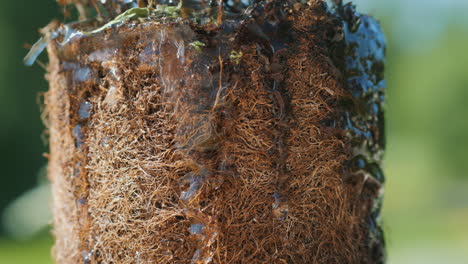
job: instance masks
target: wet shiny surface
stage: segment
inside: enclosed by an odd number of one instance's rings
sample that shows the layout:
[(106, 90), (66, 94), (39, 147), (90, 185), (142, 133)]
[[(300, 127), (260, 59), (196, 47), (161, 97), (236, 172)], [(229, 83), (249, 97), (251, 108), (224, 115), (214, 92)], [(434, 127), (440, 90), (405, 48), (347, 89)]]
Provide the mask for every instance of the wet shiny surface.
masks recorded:
[[(347, 88), (352, 94), (353, 106), (356, 111), (347, 112), (343, 121), (348, 135), (352, 139), (357, 154), (363, 157), (362, 163), (380, 163), (383, 157), (383, 153), (385, 146), (384, 123), (384, 114), (385, 92), (386, 83), (383, 77), (385, 58), (385, 39), (378, 22), (371, 17), (357, 13), (351, 5), (344, 6), (343, 14), (345, 19), (344, 26), (345, 56), (345, 75)], [(383, 181), (382, 176), (378, 176), (379, 180)]]
[(83, 139), (82, 126), (79, 124), (78, 124), (73, 128), (72, 133), (75, 138), (75, 145), (78, 149), (79, 148), (81, 147), (83, 143)]
[(336, 14), (344, 19), (343, 26), (345, 55), (344, 71), (346, 86), (352, 97), (349, 103), (350, 111), (346, 112), (342, 120), (347, 136), (351, 141), (355, 156), (351, 165), (356, 176), (362, 175), (364, 180), (363, 187), (363, 195), (370, 195), (375, 200), (371, 207), (371, 212), (366, 222), (369, 228), (369, 247), (374, 259), (379, 263), (383, 263), (385, 253), (382, 251), (384, 243), (383, 233), (380, 226), (380, 218), (383, 190), (385, 179), (381, 167), (385, 146), (384, 107), (386, 83), (384, 77), (384, 71), (386, 40), (378, 22), (369, 16), (358, 13), (352, 3), (337, 7)]
[(90, 102), (86, 101), (85, 101), (81, 103), (80, 106), (78, 113), (80, 119), (86, 119), (90, 117), (93, 106)]

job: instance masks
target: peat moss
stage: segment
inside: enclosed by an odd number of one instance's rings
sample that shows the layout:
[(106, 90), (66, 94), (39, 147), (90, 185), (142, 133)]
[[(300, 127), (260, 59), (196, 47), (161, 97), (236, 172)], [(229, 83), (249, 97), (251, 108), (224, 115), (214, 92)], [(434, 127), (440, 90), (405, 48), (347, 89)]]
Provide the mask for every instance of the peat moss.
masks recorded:
[[(97, 27), (80, 24), (65, 27), (48, 45), (50, 90), (45, 98), (51, 142), (49, 173), (53, 188), (55, 245), (54, 258), (59, 263), (383, 263), (383, 241), (375, 220), (379, 214), (378, 201), (382, 188), (379, 165), (383, 148), (380, 139), (383, 135), (381, 104), (383, 97), (382, 88), (356, 93), (350, 82), (359, 76), (381, 80), (383, 65), (373, 67), (374, 59), (366, 56), (373, 72), (361, 68), (358, 74), (345, 62), (354, 63), (352, 36), (347, 30), (352, 23), (344, 14), (355, 11), (340, 4), (334, 12), (322, 1), (314, 0), (307, 3), (293, 3), (285, 1), (267, 1), (254, 5), (246, 15), (226, 19), (220, 23), (202, 23), (178, 17), (164, 17), (128, 20), (90, 35), (78, 34)], [(365, 45), (373, 40), (364, 32), (356, 45)], [(367, 28), (370, 18), (356, 14)], [(370, 48), (368, 52), (379, 52), (378, 48)]]

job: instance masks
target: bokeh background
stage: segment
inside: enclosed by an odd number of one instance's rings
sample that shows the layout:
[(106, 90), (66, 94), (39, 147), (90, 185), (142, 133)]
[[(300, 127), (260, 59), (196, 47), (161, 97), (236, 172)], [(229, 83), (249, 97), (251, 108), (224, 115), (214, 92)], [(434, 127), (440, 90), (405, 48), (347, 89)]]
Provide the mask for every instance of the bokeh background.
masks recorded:
[[(355, 0), (359, 10), (372, 14), (380, 20), (387, 35), (388, 43), (388, 59), (386, 75), (388, 81), (387, 122), (388, 147), (384, 164), (387, 180), (383, 216), (388, 248), (388, 264), (440, 264), (468, 264), (468, 8), (468, 0)], [(50, 220), (48, 189), (44, 168), (47, 160), (42, 156), (47, 150), (39, 106), (40, 94), (47, 90), (44, 70), (37, 64), (30, 68), (23, 66), (22, 59), (27, 51), (23, 44), (32, 44), (39, 36), (37, 30), (48, 23), (53, 18), (62, 19), (62, 15), (54, 0), (4, 0), (0, 9), (0, 161), (1, 168), (0, 199), (0, 263), (11, 264), (41, 264), (52, 263), (50, 256), (51, 239), (48, 224)], [(40, 60), (46, 62), (44, 55)]]

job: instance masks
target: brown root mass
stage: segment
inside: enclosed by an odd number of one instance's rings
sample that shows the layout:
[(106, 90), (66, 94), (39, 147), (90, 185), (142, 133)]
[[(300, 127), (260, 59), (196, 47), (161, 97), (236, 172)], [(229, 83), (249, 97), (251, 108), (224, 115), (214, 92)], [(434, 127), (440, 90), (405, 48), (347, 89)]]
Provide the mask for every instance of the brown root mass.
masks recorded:
[[(65, 45), (55, 41), (48, 46), (50, 90), (46, 98), (51, 147), (49, 173), (53, 188), (54, 211), (55, 259), (59, 263), (376, 263), (370, 247), (367, 222), (380, 186), (365, 184), (365, 179), (355, 174), (349, 162), (353, 155), (351, 145), (339, 121), (344, 112), (341, 102), (349, 97), (343, 85), (343, 77), (332, 61), (335, 34), (340, 25), (325, 9), (321, 0), (298, 4), (280, 11), (271, 3), (264, 6), (264, 13), (241, 23), (235, 22), (214, 29), (182, 22), (132, 21), (93, 36), (79, 38)], [(277, 21), (276, 29), (266, 30), (265, 24)], [(195, 40), (202, 42), (205, 46), (196, 47)], [(237, 60), (233, 54), (242, 54)]]

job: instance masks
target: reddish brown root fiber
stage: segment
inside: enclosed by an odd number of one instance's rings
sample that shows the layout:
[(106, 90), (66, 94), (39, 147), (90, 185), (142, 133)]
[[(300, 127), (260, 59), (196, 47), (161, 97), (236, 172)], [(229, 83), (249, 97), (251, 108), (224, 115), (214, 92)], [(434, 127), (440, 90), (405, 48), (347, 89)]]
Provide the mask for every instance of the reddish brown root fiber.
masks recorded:
[(328, 12), (322, 1), (312, 1), (307, 4), (281, 5), (268, 1), (253, 12), (251, 18), (239, 21), (226, 20), (222, 26), (199, 25), (179, 20), (133, 20), (93, 35), (54, 40), (48, 45), (50, 90), (45, 97), (50, 134), (50, 158), (49, 173), (53, 188), (54, 232), (56, 239), (54, 254), (57, 263), (276, 263), (380, 263), (382, 245), (373, 246), (368, 221), (381, 188), (380, 183), (358, 173), (351, 162), (356, 154), (342, 119), (350, 110), (346, 103), (353, 100), (345, 87), (342, 69), (333, 62), (340, 59), (333, 49), (340, 48), (335, 36), (342, 28), (339, 19)]

